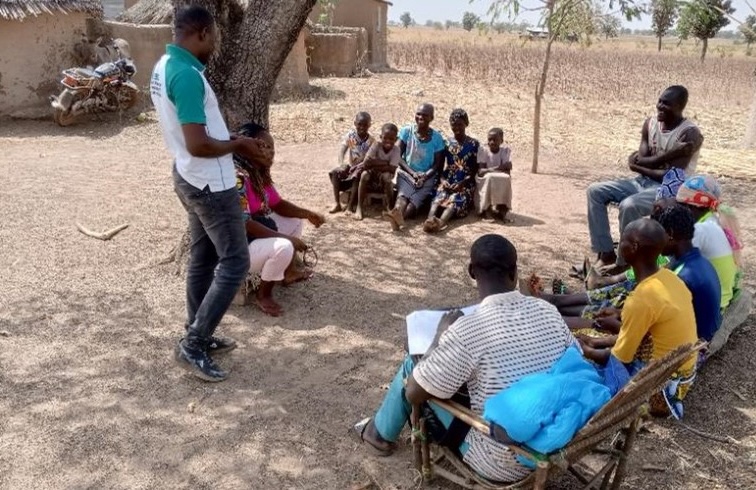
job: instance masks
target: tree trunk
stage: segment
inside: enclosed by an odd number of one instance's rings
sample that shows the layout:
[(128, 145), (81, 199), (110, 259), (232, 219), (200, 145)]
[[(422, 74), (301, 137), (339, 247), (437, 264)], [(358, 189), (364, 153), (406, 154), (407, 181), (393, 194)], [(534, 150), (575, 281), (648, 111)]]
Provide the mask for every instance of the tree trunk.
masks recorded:
[(702, 64), (704, 62), (708, 46), (708, 38), (704, 38), (702, 41), (702, 45), (701, 62)]
[(756, 148), (756, 91), (755, 89), (751, 107), (749, 120), (747, 124), (745, 138), (745, 148)]
[[(231, 130), (244, 123), (252, 121), (267, 126), (270, 100), (278, 75), (300, 32), (317, 0), (247, 0), (246, 7), (234, 0), (192, 0), (191, 4), (202, 5), (213, 14), (219, 27), (221, 43), (218, 50), (209, 63), (207, 77), (217, 95), (228, 125)], [(190, 3), (184, 0), (174, 0), (174, 9)]]
[(662, 37), (660, 34), (658, 37), (658, 52), (661, 52), (662, 48)]
[(546, 23), (549, 28), (549, 36), (547, 42), (545, 55), (540, 78), (536, 86), (533, 128), (533, 158), (531, 172), (538, 173), (538, 163), (540, 147), (540, 136), (541, 114), (542, 101), (546, 85), (552, 47), (557, 38), (558, 33), (562, 32), (562, 27), (570, 12), (571, 5), (569, 1), (557, 5), (556, 0), (547, 0), (547, 4)]
[[(247, 122), (255, 122), (267, 127), (269, 120), (269, 104), (277, 78), (284, 63), (317, 0), (248, 0), (246, 8), (234, 0), (174, 0), (174, 10), (189, 4), (205, 6), (213, 15), (219, 29), (221, 45), (209, 62), (207, 77), (217, 96), (228, 126), (231, 131)], [(180, 274), (187, 259), (190, 244), (188, 227), (168, 256), (158, 263), (176, 262), (176, 273)]]

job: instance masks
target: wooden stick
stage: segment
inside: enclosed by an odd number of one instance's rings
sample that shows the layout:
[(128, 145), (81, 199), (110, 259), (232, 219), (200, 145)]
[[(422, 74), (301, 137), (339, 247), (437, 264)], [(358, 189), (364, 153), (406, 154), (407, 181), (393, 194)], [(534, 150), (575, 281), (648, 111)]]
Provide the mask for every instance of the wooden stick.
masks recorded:
[(730, 436), (725, 436), (723, 437), (710, 434), (699, 430), (687, 425), (682, 422), (678, 421), (678, 423), (680, 426), (694, 434), (704, 438), (727, 444), (734, 444), (738, 445), (741, 443), (739, 441)]
[(106, 241), (111, 239), (117, 234), (127, 228), (128, 228), (129, 224), (127, 223), (123, 224), (111, 229), (104, 232), (95, 232), (88, 229), (79, 223), (76, 223), (77, 228), (82, 234), (101, 240)]

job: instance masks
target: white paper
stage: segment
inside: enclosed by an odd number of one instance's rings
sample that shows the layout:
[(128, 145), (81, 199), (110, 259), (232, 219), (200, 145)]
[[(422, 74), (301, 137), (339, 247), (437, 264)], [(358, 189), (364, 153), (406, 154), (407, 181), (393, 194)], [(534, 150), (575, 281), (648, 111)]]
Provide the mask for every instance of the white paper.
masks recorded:
[[(444, 314), (449, 310), (420, 310), (412, 313), (406, 317), (407, 334), (408, 344), (408, 351), (410, 355), (422, 355), (426, 353), (430, 347), (436, 335), (439, 323)], [(466, 315), (473, 313), (477, 310), (478, 304), (466, 307), (460, 309)]]

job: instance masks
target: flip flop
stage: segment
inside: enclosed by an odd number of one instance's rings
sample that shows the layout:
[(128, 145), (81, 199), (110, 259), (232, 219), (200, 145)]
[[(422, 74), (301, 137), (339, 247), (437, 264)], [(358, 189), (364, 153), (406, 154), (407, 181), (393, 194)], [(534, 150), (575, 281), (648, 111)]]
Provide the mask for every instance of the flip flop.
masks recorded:
[(284, 287), (288, 287), (292, 285), (300, 282), (304, 282), (310, 280), (314, 276), (314, 272), (309, 269), (303, 269), (303, 274), (296, 279), (292, 281), (287, 281), (285, 280), (281, 282)]
[(396, 448), (394, 444), (389, 442), (390, 449), (381, 449), (364, 439), (364, 433), (367, 427), (372, 422), (372, 418), (368, 417), (356, 423), (349, 431), (351, 436), (358, 442), (367, 444), (370, 451), (376, 455), (382, 457), (387, 457), (392, 455)]
[(283, 310), (284, 309), (280, 308), (276, 311), (270, 310), (266, 307), (264, 307), (255, 297), (254, 303), (258, 308), (261, 311), (265, 314), (272, 317), (278, 317), (282, 315), (283, 314)]
[(555, 295), (563, 295), (567, 293), (567, 286), (562, 279), (558, 278), (554, 278), (552, 281), (552, 293)]
[(436, 232), (440, 230), (439, 229), (438, 224), (435, 218), (434, 219), (430, 219), (426, 220), (423, 224), (423, 232), (431, 234)]
[(436, 224), (437, 232), (441, 232), (446, 230), (449, 226), (448, 223), (443, 222), (442, 220), (438, 218), (434, 218)]
[(588, 271), (591, 269), (592, 265), (590, 259), (586, 257), (583, 262), (581, 268), (578, 268), (578, 266), (571, 266), (571, 271), (568, 276), (582, 281), (585, 281), (588, 275)]

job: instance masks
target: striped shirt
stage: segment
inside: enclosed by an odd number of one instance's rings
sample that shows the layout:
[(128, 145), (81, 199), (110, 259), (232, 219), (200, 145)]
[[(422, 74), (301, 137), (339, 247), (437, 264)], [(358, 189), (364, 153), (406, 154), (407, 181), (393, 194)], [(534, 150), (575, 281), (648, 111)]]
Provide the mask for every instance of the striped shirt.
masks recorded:
[[(505, 389), (526, 375), (548, 371), (575, 340), (570, 331), (555, 307), (540, 299), (524, 296), (517, 291), (485, 297), (477, 311), (456, 321), (441, 337), (438, 345), (414, 368), (413, 377), (429, 394), (441, 399), (447, 399), (456, 393), (463, 384), (467, 383), (472, 411), (482, 415), (484, 402), (490, 397)], [(519, 464), (507, 448), (475, 430), (470, 430), (466, 438), (469, 448), (464, 456), (464, 461), (481, 475), (494, 481), (507, 482), (519, 480), (528, 475), (530, 470)]]

